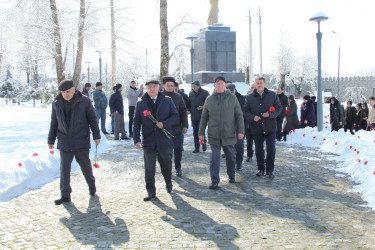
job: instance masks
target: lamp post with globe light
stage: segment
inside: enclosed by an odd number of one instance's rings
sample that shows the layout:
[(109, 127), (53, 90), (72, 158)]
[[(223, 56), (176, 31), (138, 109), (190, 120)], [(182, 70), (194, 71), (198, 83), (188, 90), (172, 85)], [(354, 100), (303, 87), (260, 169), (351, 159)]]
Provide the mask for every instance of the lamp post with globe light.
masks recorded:
[(191, 84), (194, 80), (194, 45), (193, 41), (199, 39), (199, 37), (195, 34), (193, 34), (186, 37), (186, 39), (191, 40), (191, 46), (190, 50), (191, 54)]
[(323, 105), (322, 94), (321, 73), (321, 46), (322, 34), (320, 31), (320, 22), (327, 20), (328, 18), (326, 15), (321, 12), (319, 12), (315, 14), (308, 20), (319, 23), (318, 24), (318, 31), (316, 34), (317, 41), (318, 59), (318, 76), (317, 81), (318, 85), (317, 102), (317, 120), (318, 130), (319, 132), (323, 130)]

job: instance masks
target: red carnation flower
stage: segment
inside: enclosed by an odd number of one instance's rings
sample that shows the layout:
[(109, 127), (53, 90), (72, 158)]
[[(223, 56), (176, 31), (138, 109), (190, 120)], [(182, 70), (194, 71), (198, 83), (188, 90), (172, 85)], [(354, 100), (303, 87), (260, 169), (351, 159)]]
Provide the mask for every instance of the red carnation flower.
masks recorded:
[(352, 146), (350, 146), (350, 149), (352, 149)]
[(18, 163), (18, 166), (21, 167), (22, 167), (22, 163)]
[(200, 145), (204, 145), (206, 143), (204, 141), (200, 141)]
[(361, 153), (359, 152), (361, 151), (357, 151), (357, 154)]
[(359, 162), (361, 162), (361, 160), (359, 159), (356, 160)]
[(335, 146), (336, 145), (339, 143), (335, 142)]
[(54, 151), (50, 151), (50, 154), (53, 155), (54, 153)]
[(275, 110), (275, 109), (272, 105), (270, 108), (270, 112), (276, 111)]
[(92, 165), (96, 168), (99, 168), (99, 165), (95, 163), (95, 164)]
[(290, 110), (286, 109), (286, 115), (289, 115), (290, 114)]
[(34, 153), (33, 156), (38, 156), (38, 153)]
[(305, 136), (305, 134), (302, 135)]
[(364, 165), (367, 165), (368, 161), (366, 161), (365, 160)]

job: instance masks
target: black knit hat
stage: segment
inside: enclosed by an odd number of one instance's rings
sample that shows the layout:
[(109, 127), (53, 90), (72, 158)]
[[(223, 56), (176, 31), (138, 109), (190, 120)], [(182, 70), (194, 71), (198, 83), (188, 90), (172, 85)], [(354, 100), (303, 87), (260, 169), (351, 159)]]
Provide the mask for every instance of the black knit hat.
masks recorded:
[(61, 81), (58, 88), (61, 91), (65, 91), (70, 89), (74, 87), (73, 80), (69, 79), (67, 79), (62, 81)]
[(306, 100), (311, 100), (311, 97), (308, 95), (306, 95), (302, 98)]

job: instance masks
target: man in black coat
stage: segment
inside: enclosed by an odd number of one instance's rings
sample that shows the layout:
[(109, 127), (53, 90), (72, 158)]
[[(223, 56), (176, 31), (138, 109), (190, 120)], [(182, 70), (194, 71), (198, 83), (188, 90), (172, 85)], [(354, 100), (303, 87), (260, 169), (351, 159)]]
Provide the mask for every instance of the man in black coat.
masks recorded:
[(111, 95), (109, 103), (110, 107), (110, 108), (113, 112), (114, 118), (114, 138), (115, 140), (119, 140), (119, 136), (121, 133), (121, 139), (124, 140), (129, 140), (129, 137), (127, 137), (125, 129), (124, 115), (124, 111), (123, 98), (121, 94), (122, 89), (122, 85), (118, 83), (115, 87), (116, 87), (116, 89), (115, 93)]
[(288, 99), (286, 95), (284, 93), (284, 88), (280, 86), (277, 89), (277, 95), (282, 106), (282, 110), (280, 114), (277, 117), (277, 132), (276, 137), (277, 141), (280, 141), (283, 135), (282, 130), (283, 121), (286, 115), (286, 108), (288, 105)]
[(183, 134), (186, 134), (188, 127), (188, 123), (187, 110), (182, 96), (174, 91), (175, 81), (174, 77), (164, 77), (163, 82), (164, 94), (172, 99), (179, 114), (179, 122), (172, 126), (173, 144), (174, 157), (175, 169), (178, 177), (182, 176), (181, 165), (182, 152), (183, 144)]
[[(150, 201), (156, 197), (155, 177), (156, 159), (157, 156), (166, 185), (167, 192), (171, 193), (173, 187), (171, 179), (172, 164), (171, 155), (172, 157), (173, 142), (172, 138), (163, 131), (163, 128), (171, 133), (174, 125), (179, 123), (179, 115), (171, 98), (164, 95), (160, 90), (160, 82), (153, 80), (146, 83), (147, 92), (143, 96), (136, 106), (134, 121), (134, 143), (137, 148), (143, 148), (144, 152), (145, 178), (147, 194), (144, 198), (144, 201)], [(149, 112), (158, 122), (154, 123), (147, 114)], [(140, 135), (142, 129), (142, 141)]]
[[(193, 128), (194, 142), (195, 149), (192, 153), (198, 153), (199, 151), (200, 145), (198, 133), (203, 107), (204, 104), (206, 99), (209, 95), (209, 92), (201, 88), (200, 83), (199, 81), (194, 81), (192, 84), (192, 90), (189, 94), (189, 98), (191, 106), (190, 105), (191, 120)], [(202, 151), (206, 151), (207, 148), (206, 143), (206, 139), (203, 141), (205, 142), (202, 146)]]
[(97, 147), (100, 142), (100, 132), (97, 121), (95, 111), (89, 98), (85, 97), (78, 91), (74, 87), (72, 80), (63, 80), (59, 85), (59, 90), (62, 92), (57, 96), (52, 104), (52, 110), (50, 128), (48, 136), (48, 147), (53, 150), (57, 136), (58, 140), (57, 147), (60, 151), (60, 182), (61, 198), (55, 201), (56, 205), (71, 201), (70, 193), (72, 192), (70, 184), (70, 176), (71, 164), (74, 157), (78, 163), (89, 187), (89, 194), (93, 196), (96, 192), (95, 180), (92, 169), (91, 162), (89, 158), (90, 140), (90, 127)]
[(355, 107), (352, 107), (352, 101), (348, 101), (347, 103), (347, 107), (345, 111), (345, 113), (346, 125), (344, 126), (344, 130), (346, 133), (348, 129), (353, 136), (354, 134), (353, 128), (355, 130), (357, 123), (357, 111)]
[[(266, 169), (266, 174), (268, 178), (274, 178), (274, 163), (276, 150), (275, 146), (276, 142), (276, 117), (280, 114), (282, 107), (276, 93), (270, 91), (266, 88), (266, 83), (263, 77), (256, 78), (256, 90), (246, 97), (244, 111), (246, 119), (249, 121), (255, 144), (255, 149), (258, 169), (259, 171), (255, 176), (263, 176)], [(264, 162), (264, 140), (266, 140), (267, 153), (266, 162)]]

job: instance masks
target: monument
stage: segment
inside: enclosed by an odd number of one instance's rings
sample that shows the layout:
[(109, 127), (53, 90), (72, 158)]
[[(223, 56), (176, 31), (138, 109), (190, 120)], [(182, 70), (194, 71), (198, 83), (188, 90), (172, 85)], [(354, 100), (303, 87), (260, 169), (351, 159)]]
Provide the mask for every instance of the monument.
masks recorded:
[[(211, 9), (208, 21), (208, 27), (201, 29), (197, 35), (200, 39), (194, 40), (194, 66), (195, 64), (194, 80), (198, 80), (202, 83), (213, 83), (217, 76), (223, 76), (227, 80), (234, 82), (245, 82), (245, 73), (236, 72), (236, 32), (230, 30), (230, 27), (224, 26), (220, 23), (217, 22), (218, 14), (218, 0), (210, 0), (211, 5)], [(191, 79), (191, 74), (187, 75), (187, 79)], [(217, 21), (214, 23), (210, 22)]]

